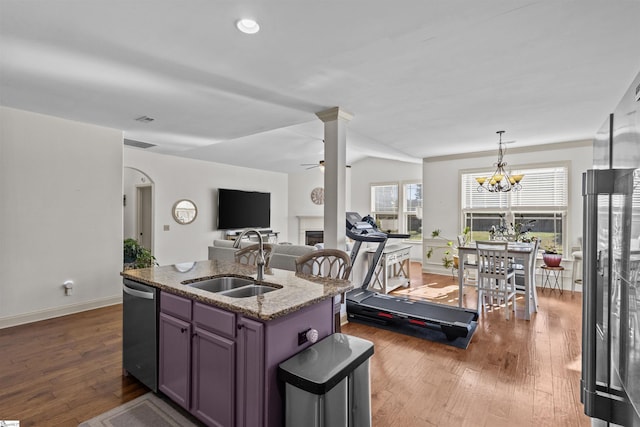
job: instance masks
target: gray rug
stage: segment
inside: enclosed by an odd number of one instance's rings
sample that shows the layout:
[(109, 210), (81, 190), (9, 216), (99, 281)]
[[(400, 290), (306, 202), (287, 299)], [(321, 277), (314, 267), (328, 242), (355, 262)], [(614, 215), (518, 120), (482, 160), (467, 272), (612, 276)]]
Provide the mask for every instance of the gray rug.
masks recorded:
[(143, 427), (147, 426), (152, 427), (196, 427), (202, 425), (194, 422), (183, 415), (169, 404), (153, 393), (150, 392), (85, 422), (81, 423), (78, 427)]

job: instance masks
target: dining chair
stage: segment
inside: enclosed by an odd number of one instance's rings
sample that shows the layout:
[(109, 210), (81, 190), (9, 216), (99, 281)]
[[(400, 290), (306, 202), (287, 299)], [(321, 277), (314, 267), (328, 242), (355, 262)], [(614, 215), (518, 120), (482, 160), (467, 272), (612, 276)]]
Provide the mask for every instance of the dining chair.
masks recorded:
[[(523, 271), (525, 263), (523, 258), (515, 257), (512, 259), (511, 266), (514, 270), (516, 277), (516, 293), (524, 295), (527, 292), (524, 284), (525, 278), (525, 274), (531, 274), (530, 279), (530, 290), (531, 294), (528, 298), (533, 300), (534, 307), (538, 307), (538, 302), (536, 282), (536, 265), (535, 265), (540, 244), (540, 240), (535, 240), (532, 244), (532, 250), (527, 254), (523, 254), (523, 256), (528, 256), (528, 259), (531, 270), (530, 272)], [(525, 303), (530, 303), (532, 302), (525, 299)]]
[[(499, 305), (504, 301), (505, 317), (508, 321), (510, 317), (510, 311), (515, 309), (515, 298), (516, 294), (515, 275), (515, 271), (510, 265), (510, 261), (508, 255), (508, 242), (504, 241), (476, 241), (476, 251), (478, 266), (478, 312), (484, 307), (483, 299), (487, 298), (489, 304), (493, 305), (496, 300)], [(509, 306), (510, 299), (512, 306), (510, 310)]]
[[(235, 252), (234, 255), (235, 262), (243, 264), (252, 265), (256, 265), (257, 260), (259, 252), (259, 244), (256, 243), (245, 247)], [(264, 243), (263, 247), (265, 262), (265, 268), (268, 268), (273, 248), (272, 244), (268, 244)]]
[[(320, 250), (310, 252), (297, 258), (295, 262), (296, 264), (296, 272), (317, 277), (334, 278), (348, 280), (352, 268), (350, 256), (346, 252), (336, 249), (318, 249)], [(341, 332), (340, 311), (341, 304), (344, 302), (344, 293), (342, 295), (334, 299), (334, 306), (333, 310), (334, 318), (334, 326), (335, 332)]]
[[(475, 259), (473, 260), (466, 259), (469, 257), (463, 257), (463, 259), (459, 259), (459, 263), (460, 262), (464, 263), (464, 271), (465, 277), (462, 279), (466, 282), (469, 281), (474, 283), (477, 279), (477, 274), (474, 274), (473, 279), (469, 273), (473, 270), (477, 270), (477, 263)], [(458, 235), (457, 238), (458, 243), (458, 247), (464, 246), (468, 244), (465, 235)], [(470, 256), (473, 257), (473, 255)]]

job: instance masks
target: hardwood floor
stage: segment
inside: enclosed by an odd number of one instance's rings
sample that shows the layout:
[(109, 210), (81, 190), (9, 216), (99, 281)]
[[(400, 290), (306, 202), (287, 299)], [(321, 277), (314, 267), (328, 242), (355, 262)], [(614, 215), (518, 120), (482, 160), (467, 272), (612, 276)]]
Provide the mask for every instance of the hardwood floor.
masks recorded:
[[(482, 315), (469, 347), (464, 350), (355, 323), (344, 325), (342, 332), (374, 341), (375, 353), (371, 360), (372, 419), (375, 426), (589, 426), (589, 419), (583, 413), (579, 398), (581, 315), (581, 294), (550, 292), (539, 292), (539, 312), (529, 321), (523, 320), (522, 299), (510, 321), (505, 320), (503, 312), (497, 309)], [(134, 379), (122, 377), (121, 362), (121, 305), (109, 307), (36, 323), (0, 330), (0, 419), (21, 419), (21, 426), (73, 426), (145, 393), (147, 389)], [(457, 282), (449, 276), (421, 274), (416, 263), (411, 288), (417, 294), (423, 293), (443, 303), (457, 304)], [(464, 297), (475, 308), (475, 290), (467, 286)]]
[(21, 420), (21, 426), (76, 426), (82, 422), (145, 393), (147, 389), (132, 378), (122, 376), (122, 304), (58, 318), (0, 330), (0, 419)]
[[(354, 323), (344, 326), (342, 332), (374, 341), (375, 354), (371, 361), (372, 415), (375, 426), (590, 426), (590, 420), (583, 412), (579, 394), (581, 359), (581, 294), (566, 291), (561, 295), (546, 289), (543, 293), (538, 289), (539, 302), (538, 313), (532, 315), (532, 321), (525, 321), (522, 296), (518, 301), (515, 314), (507, 321), (502, 310), (496, 309), (480, 315), (477, 329), (468, 348), (463, 350)], [(458, 288), (457, 280), (449, 276), (423, 274), (412, 269), (412, 290), (427, 284), (431, 289), (423, 293), (433, 296), (438, 302), (457, 305)], [(471, 285), (465, 288), (465, 307), (475, 307), (477, 294)]]

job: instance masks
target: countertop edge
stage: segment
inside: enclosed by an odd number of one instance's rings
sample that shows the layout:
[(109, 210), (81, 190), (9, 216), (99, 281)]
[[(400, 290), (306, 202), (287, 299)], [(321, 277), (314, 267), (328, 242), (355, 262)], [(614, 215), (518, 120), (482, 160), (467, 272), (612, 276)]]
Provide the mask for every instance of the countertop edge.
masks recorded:
[[(143, 276), (152, 275), (156, 271), (160, 272), (172, 266), (166, 266), (147, 269), (137, 269), (121, 271), (120, 275), (124, 278), (156, 288), (162, 291), (181, 296), (203, 303), (260, 320), (267, 321), (279, 318), (353, 289), (353, 284), (349, 280), (323, 278), (298, 274), (285, 270), (279, 270), (278, 274), (285, 276), (275, 280), (265, 279), (264, 283), (273, 283), (287, 288), (286, 280), (293, 280), (296, 284), (313, 287), (322, 286), (322, 295), (312, 296), (297, 289), (297, 293), (305, 296), (286, 303), (280, 308), (275, 307), (274, 297), (269, 297), (268, 306), (269, 310), (262, 312), (263, 307), (258, 297), (248, 297), (249, 299), (238, 300), (184, 285), (180, 282), (194, 280), (196, 276), (188, 276), (180, 277), (181, 281), (176, 283), (175, 279), (166, 281), (175, 283), (163, 283), (159, 280), (153, 280)], [(203, 276), (229, 275), (252, 278), (246, 271), (238, 272), (237, 268), (247, 269), (246, 266), (239, 267), (233, 263), (223, 264), (221, 269), (213, 270)]]

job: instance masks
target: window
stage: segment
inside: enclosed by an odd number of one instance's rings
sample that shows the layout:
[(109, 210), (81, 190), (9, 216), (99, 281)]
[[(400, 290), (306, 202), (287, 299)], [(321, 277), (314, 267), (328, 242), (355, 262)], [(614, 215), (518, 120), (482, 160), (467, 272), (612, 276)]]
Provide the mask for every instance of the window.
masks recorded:
[(399, 198), (398, 191), (398, 184), (380, 184), (371, 186), (371, 208), (372, 214), (380, 230), (389, 233), (397, 233), (399, 229), (398, 226), (398, 202)]
[(536, 220), (530, 234), (541, 239), (541, 248), (552, 245), (560, 249), (565, 248), (565, 222), (568, 206), (568, 168), (565, 163), (551, 166), (524, 168), (516, 171), (525, 175), (521, 190), (504, 193), (492, 193), (485, 191), (478, 191), (478, 184), (474, 178), (487, 175), (487, 171), (475, 172), (461, 172), (462, 208), (464, 226), (470, 226), (472, 240), (484, 240), (489, 238), (489, 230), (492, 225), (525, 223), (531, 220)]
[(414, 182), (401, 183), (393, 183), (371, 184), (371, 214), (375, 219), (380, 229), (385, 232), (392, 233), (405, 233), (410, 234), (410, 239), (420, 241), (421, 239), (422, 215), (422, 183)]
[(405, 233), (410, 234), (409, 239), (421, 241), (422, 237), (422, 183), (405, 183), (403, 186), (403, 220), (404, 227), (402, 228)]

